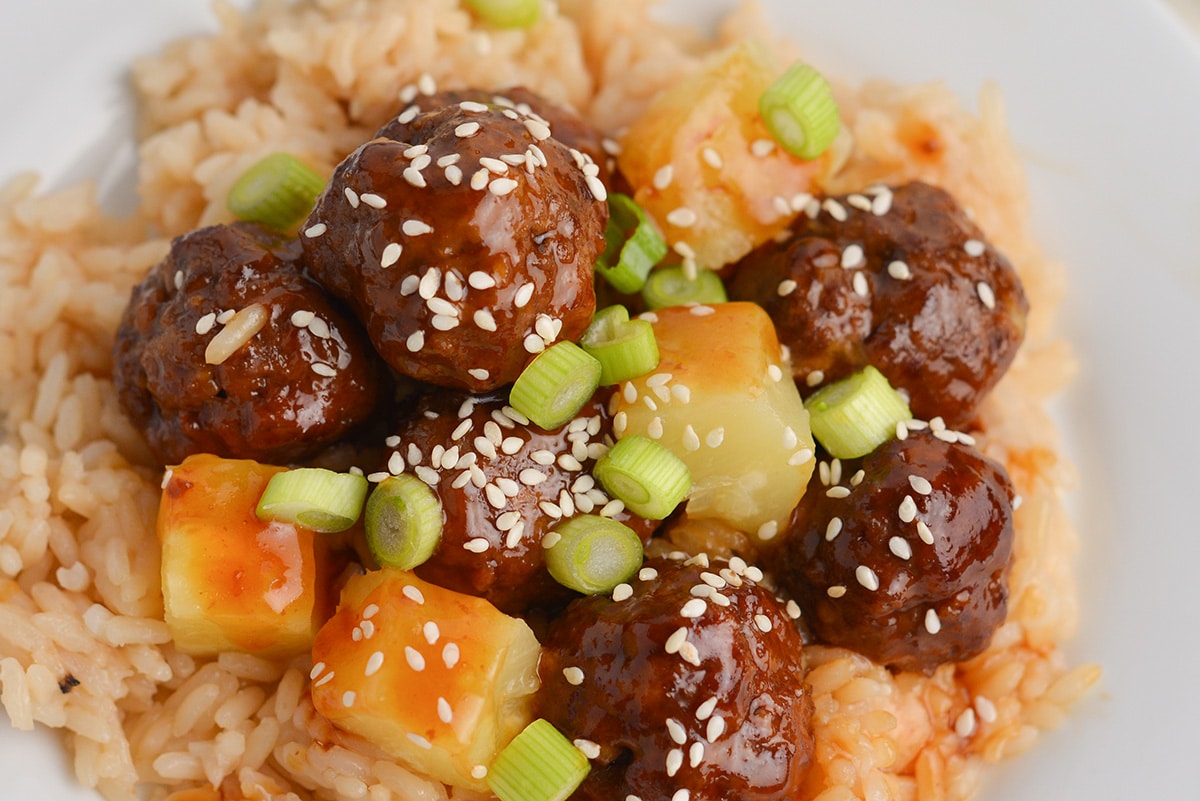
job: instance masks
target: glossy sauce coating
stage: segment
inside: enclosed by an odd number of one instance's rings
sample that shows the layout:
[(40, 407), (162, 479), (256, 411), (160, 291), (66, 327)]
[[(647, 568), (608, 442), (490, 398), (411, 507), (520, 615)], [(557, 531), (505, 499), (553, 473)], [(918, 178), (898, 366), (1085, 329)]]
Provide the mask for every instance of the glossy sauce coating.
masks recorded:
[(577, 600), (551, 625), (542, 646), (540, 713), (577, 744), (592, 750), (592, 772), (572, 797), (580, 801), (608, 801), (633, 795), (643, 799), (671, 799), (685, 789), (691, 801), (796, 799), (813, 756), (812, 701), (805, 682), (799, 635), (777, 599), (752, 578), (755, 569), (700, 557), (685, 562), (668, 558), (649, 559), (624, 600), (601, 596)]
[(605, 514), (631, 527), (646, 541), (656, 525), (626, 512), (620, 502), (615, 503), (591, 477), (591, 467), (612, 441), (606, 403), (599, 397), (583, 407), (572, 421), (556, 431), (544, 431), (508, 408), (503, 394), (476, 396), (439, 391), (423, 398), (414, 414), (389, 441), (388, 470), (402, 466), (435, 487), (446, 515), (441, 542), (431, 559), (415, 570), (424, 580), (471, 595), (482, 596), (508, 614), (567, 602), (573, 594), (557, 583), (545, 569), (542, 539), (559, 519), (579, 513)]
[(479, 392), (510, 384), (533, 357), (553, 341), (578, 339), (594, 313), (593, 265), (603, 249), (608, 210), (603, 185), (591, 172), (599, 172), (550, 136), (551, 128), (539, 119), (504, 107), (462, 102), (416, 115), (404, 128), (408, 142), (377, 139), (363, 145), (341, 163), (302, 231), (301, 241), (315, 276), (356, 311), (380, 355), (398, 372), (421, 381)]
[[(238, 223), (201, 229), (175, 239), (167, 257), (134, 288), (115, 338), (113, 375), (122, 408), (143, 434), (159, 461), (173, 465), (194, 452), (280, 463), (304, 458), (343, 438), (366, 420), (383, 395), (387, 375), (358, 324), (304, 272), (297, 243), (253, 224)], [(264, 326), (220, 363), (208, 364), (205, 351), (234, 313), (259, 303), (269, 315)]]
[(784, 534), (778, 581), (800, 602), (806, 621), (819, 641), (849, 648), (892, 668), (930, 672), (940, 664), (965, 660), (981, 652), (1005, 617), (1008, 575), (1013, 535), (1013, 488), (1003, 468), (963, 442), (949, 442), (926, 430), (911, 432), (905, 440), (892, 440), (864, 458), (826, 465), (832, 468), (828, 483), (815, 476)]
[(927, 184), (915, 182), (856, 198), (886, 197), (891, 202), (878, 204), (879, 214), (858, 208), (848, 195), (828, 199), (814, 218), (803, 213), (792, 225), (789, 238), (762, 246), (738, 263), (730, 288), (731, 297), (759, 302), (774, 319), (781, 341), (791, 349), (794, 376), (801, 386), (815, 387), (840, 379), (871, 363), (908, 396), (914, 416), (927, 420), (940, 415), (952, 426), (970, 421), (978, 404), (1008, 368), (1023, 337), (1028, 306), (1018, 276), (1003, 255), (987, 244), (980, 230), (947, 192)]

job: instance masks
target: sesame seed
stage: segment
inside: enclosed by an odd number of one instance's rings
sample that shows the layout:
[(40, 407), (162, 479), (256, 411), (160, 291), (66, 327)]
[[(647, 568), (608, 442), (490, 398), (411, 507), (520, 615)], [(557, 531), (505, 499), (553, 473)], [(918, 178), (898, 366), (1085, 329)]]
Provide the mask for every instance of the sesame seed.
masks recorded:
[(862, 297), (868, 296), (869, 292), (869, 284), (865, 273), (859, 272), (854, 274), (852, 282), (852, 286), (855, 293)]
[(381, 209), (386, 207), (387, 203), (386, 199), (379, 195), (374, 193), (362, 193), (359, 198), (362, 203), (377, 209)]
[(980, 257), (985, 251), (985, 247), (984, 243), (976, 239), (969, 239), (964, 243), (963, 248), (967, 255), (973, 257)]
[(680, 627), (669, 636), (664, 645), (664, 649), (666, 653), (671, 654), (677, 653), (686, 641), (688, 631), (686, 627)]
[(838, 222), (844, 222), (848, 218), (848, 214), (840, 203), (832, 198), (829, 198), (821, 203), (821, 208), (823, 209)]
[(328, 339), (331, 337), (331, 331), (327, 322), (323, 319), (314, 315), (313, 319), (309, 323), (308, 328), (311, 333), (319, 338)]
[(805, 448), (797, 451), (788, 459), (788, 466), (798, 466), (806, 463), (814, 458), (814, 452), (810, 449)]
[(526, 283), (516, 290), (513, 301), (516, 308), (524, 308), (531, 300), (535, 290), (535, 285), (532, 283)]
[(406, 735), (409, 740), (420, 748), (428, 750), (432, 749), (432, 744), (425, 738), (417, 734), (411, 732)]
[(666, 718), (666, 725), (670, 738), (677, 744), (682, 745), (686, 743), (687, 738), (687, 734), (685, 729), (681, 723), (673, 718)]
[(319, 661), (312, 666), (309, 675), (309, 679), (314, 679), (324, 671), (326, 667), (326, 663), (322, 661)]
[(756, 614), (754, 617), (754, 621), (757, 628), (764, 633), (769, 633), (772, 629), (772, 624), (770, 619), (766, 616), (762, 614)]
[(793, 600), (788, 600), (785, 606), (785, 611), (789, 618), (793, 620), (799, 619), (801, 616), (801, 611), (799, 605)]
[(700, 449), (701, 443), (698, 435), (691, 424), (687, 424), (682, 435), (682, 443), (686, 450), (695, 452)]
[(844, 249), (841, 256), (841, 267), (848, 269), (852, 269), (860, 267), (865, 263), (865, 257), (863, 249), (859, 244), (851, 244)]
[(349, 204), (353, 208), (358, 208), (360, 199), (357, 193), (351, 188), (347, 186), (343, 191), (344, 196)]
[(996, 721), (998, 717), (996, 706), (990, 699), (985, 696), (980, 695), (975, 697), (974, 702), (974, 707), (980, 719), (986, 723), (991, 723)]
[(458, 663), (460, 656), (460, 650), (456, 643), (450, 642), (445, 645), (442, 651), (442, 659), (444, 664), (447, 669), (452, 669)]
[(932, 485), (928, 480), (920, 476), (914, 475), (910, 475), (908, 478), (909, 483), (913, 490), (919, 494), (927, 496), (931, 494), (932, 490)]
[(463, 175), (462, 171), (457, 165), (451, 165), (444, 168), (444, 174), (448, 182), (454, 186), (459, 186), (461, 183)]
[(705, 444), (711, 448), (717, 448), (724, 442), (725, 429), (722, 427), (718, 427), (709, 431), (705, 438)]
[(879, 589), (880, 584), (878, 576), (872, 569), (864, 565), (860, 565), (856, 568), (855, 575), (857, 582), (866, 589), (871, 591), (875, 591)]
[(342, 700), (343, 706), (348, 708), (352, 706), (356, 699), (356, 693), (353, 691), (347, 691), (343, 693)]
[(549, 138), (552, 135), (550, 127), (540, 120), (534, 119), (524, 119), (523, 123), (528, 132), (539, 142)]
[(714, 743), (725, 731), (726, 727), (725, 722), (723, 717), (718, 715), (714, 715), (707, 721), (706, 732), (706, 738), (709, 743)]
[(573, 745), (589, 759), (595, 759), (599, 757), (601, 752), (600, 746), (594, 742), (589, 740), (580, 738), (573, 740)]
[(419, 605), (423, 605), (425, 601), (423, 594), (417, 587), (411, 585), (407, 585), (402, 588), (402, 594), (414, 602)]
[(892, 536), (888, 542), (889, 549), (893, 554), (902, 559), (907, 560), (911, 558), (912, 554), (912, 550), (910, 544), (900, 536)]
[(464, 101), (459, 103), (459, 108), (465, 111), (472, 113), (486, 112), (489, 107), (485, 104), (474, 101)]
[(207, 334), (212, 330), (216, 323), (216, 312), (210, 312), (197, 319), (195, 326), (195, 333), (202, 336)]
[(907, 523), (912, 522), (915, 518), (918, 511), (914, 500), (911, 495), (906, 495), (898, 507), (898, 515), (901, 521)]
[(409, 351), (414, 353), (419, 351), (423, 348), (424, 342), (424, 332), (418, 329), (407, 337), (406, 342), (406, 346)]
[(534, 354), (542, 352), (546, 346), (544, 340), (535, 334), (528, 334), (523, 341), (523, 348), (529, 353)]
[(405, 657), (408, 664), (414, 671), (422, 671), (425, 667), (425, 659), (420, 653), (410, 646), (405, 646)]
[(656, 171), (653, 177), (652, 182), (653, 186), (660, 191), (664, 190), (672, 183), (674, 175), (674, 170), (673, 165), (667, 164)]
[(639, 570), (638, 575), (639, 580), (646, 581), (650, 581), (656, 579), (658, 576), (658, 572), (655, 568), (649, 567), (644, 567)]
[(602, 202), (607, 199), (607, 190), (602, 181), (595, 176), (585, 175), (585, 182), (590, 192), (596, 201)]
[(776, 145), (772, 139), (761, 138), (753, 141), (750, 145), (750, 151), (752, 155), (758, 158), (763, 158), (774, 152)]
[(826, 541), (833, 541), (840, 533), (843, 529), (843, 522), (841, 518), (836, 516), (831, 518), (826, 528), (825, 535)]
[(690, 801), (690, 791), (685, 788), (681, 788), (674, 793), (671, 798), (671, 801)]
[(831, 486), (826, 492), (826, 496), (833, 499), (842, 499), (848, 497), (851, 493), (850, 488), (842, 486)]
[(482, 553), (488, 550), (490, 546), (490, 542), (486, 538), (476, 537), (465, 542), (462, 547), (472, 553)]
[(473, 316), (473, 320), (476, 326), (485, 331), (494, 332), (497, 330), (497, 325), (493, 315), (488, 309), (479, 309), (474, 312)]
[(482, 290), (492, 288), (496, 286), (496, 282), (493, 276), (483, 271), (473, 271), (467, 278), (468, 284), (473, 288)]
[(511, 530), (521, 519), (521, 513), (517, 511), (513, 510), (504, 513), (497, 517), (495, 524), (497, 529), (503, 532)]
[(573, 686), (578, 686), (582, 684), (585, 679), (585, 675), (583, 670), (576, 666), (570, 666), (563, 669), (562, 673), (566, 681)]
[(448, 701), (443, 697), (438, 697), (436, 704), (439, 719), (446, 724), (450, 724), (453, 719), (453, 711)]
[(329, 378), (337, 376), (337, 370), (332, 366), (322, 362), (313, 362), (310, 366), (312, 372), (320, 376)]
[(931, 608), (926, 611), (924, 619), (924, 625), (926, 630), (929, 634), (936, 635), (941, 629), (941, 622), (935, 609)]
[(494, 195), (499, 196), (506, 196), (515, 190), (518, 186), (517, 181), (509, 178), (499, 178), (491, 181), (488, 185), (489, 192)]
[(422, 221), (411, 219), (405, 220), (402, 226), (402, 232), (406, 235), (412, 237), (420, 236), (432, 232), (433, 227)]
[(778, 284), (777, 293), (780, 297), (787, 297), (795, 291), (797, 287), (797, 281), (790, 279), (785, 279)]
[(410, 166), (403, 171), (402, 175), (406, 182), (415, 187), (423, 188), (427, 185), (424, 177), (420, 171), (414, 167)]
[(824, 372), (821, 370), (814, 370), (807, 374), (805, 381), (808, 387), (814, 387), (822, 383), (825, 378)]
[(484, 489), (486, 498), (491, 506), (497, 509), (503, 509), (507, 504), (507, 499), (503, 492), (494, 483), (488, 483)]
[(304, 233), (307, 238), (316, 238), (322, 236), (327, 230), (327, 225), (324, 223), (317, 223), (311, 226), (310, 226), (304, 230)]
[(682, 617), (691, 619), (701, 617), (707, 609), (707, 604), (702, 598), (694, 598), (684, 604), (680, 611)]
[(970, 737), (976, 731), (976, 720), (974, 710), (968, 707), (957, 717), (954, 726), (955, 732), (959, 737), (964, 738)]
[(994, 310), (996, 305), (996, 300), (994, 292), (990, 285), (987, 282), (981, 281), (976, 284), (976, 291), (980, 300), (987, 309)]
[(790, 426), (786, 426), (782, 435), (782, 443), (784, 448), (788, 450), (794, 449), (798, 444), (798, 437), (795, 431)]
[(377, 650), (371, 654), (367, 662), (364, 673), (368, 677), (372, 676), (381, 669), (384, 661), (384, 653)]
[(918, 521), (916, 526), (920, 539), (926, 544), (932, 545), (934, 541), (933, 533), (924, 521)]
[(665, 762), (666, 772), (668, 777), (673, 777), (678, 771), (682, 767), (684, 758), (681, 749), (671, 749), (667, 754)]
[(846, 593), (846, 587), (841, 585), (834, 585), (827, 588), (826, 593), (828, 597), (836, 599), (843, 597)]
[(436, 469), (426, 466), (416, 466), (413, 471), (417, 477), (430, 486), (435, 487), (440, 481), (440, 475)]
[(539, 508), (546, 514), (552, 518), (557, 520), (563, 517), (563, 513), (560, 507), (555, 503), (548, 501), (539, 502)]
[(380, 266), (385, 269), (391, 266), (397, 262), (402, 254), (403, 248), (401, 244), (393, 242), (388, 244), (384, 249), (381, 255)]
[(666, 215), (666, 219), (669, 224), (679, 227), (691, 227), (698, 221), (698, 215), (692, 209), (685, 207), (681, 207), (673, 210)]
[(664, 433), (664, 428), (662, 418), (656, 415), (647, 426), (646, 432), (648, 437), (652, 439), (660, 439)]
[(705, 146), (701, 152), (701, 157), (707, 164), (715, 169), (721, 169), (724, 164), (723, 158), (717, 150), (710, 146)]
[(911, 280), (913, 276), (910, 268), (904, 261), (898, 260), (894, 260), (888, 264), (887, 269), (888, 275), (897, 280)]
[(471, 121), (458, 125), (454, 131), (455, 136), (459, 138), (468, 138), (474, 136), (480, 131), (481, 127), (478, 122)]
[(778, 522), (774, 520), (769, 520), (760, 525), (757, 531), (758, 538), (763, 541), (768, 541), (774, 539), (778, 533)]
[(862, 194), (855, 193), (847, 196), (846, 203), (854, 208), (863, 211), (870, 212), (872, 208), (872, 204), (871, 200)]

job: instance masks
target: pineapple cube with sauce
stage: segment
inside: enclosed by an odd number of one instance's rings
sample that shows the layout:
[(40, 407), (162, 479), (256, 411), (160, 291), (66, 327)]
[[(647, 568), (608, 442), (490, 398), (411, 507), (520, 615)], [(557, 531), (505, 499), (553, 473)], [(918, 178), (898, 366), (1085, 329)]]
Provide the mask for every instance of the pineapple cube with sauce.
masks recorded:
[(760, 95), (783, 73), (763, 44), (746, 41), (715, 55), (697, 72), (662, 92), (624, 134), (619, 168), (634, 190), (633, 198), (659, 223), (672, 247), (682, 242), (695, 253), (698, 266), (713, 270), (733, 262), (780, 232), (793, 215), (787, 204), (796, 195), (818, 191), (813, 187), (836, 167), (835, 147), (815, 160), (804, 161), (775, 146), (757, 108)]
[(313, 648), (312, 696), (315, 708), (336, 726), (362, 737), (411, 768), (451, 785), (487, 792), (484, 774), (498, 752), (532, 720), (532, 701), (539, 684), (537, 669), (540, 647), (528, 624), (499, 612), (489, 602), (424, 582), (408, 571), (388, 567), (351, 578), (344, 589), (338, 611), (319, 632)]
[(614, 429), (619, 437), (637, 433), (659, 441), (687, 464), (694, 480), (687, 502), (687, 516), (692, 519), (716, 518), (764, 542), (772, 538), (785, 524), (804, 492), (815, 465), (809, 419), (787, 365), (781, 360), (781, 349), (770, 317), (756, 304), (737, 302), (707, 306), (671, 307), (650, 314), (662, 361), (652, 373), (622, 384), (614, 395)]
[(308, 651), (322, 623), (333, 613), (335, 594), (333, 584), (338, 565), (324, 536), (291, 524), (259, 520), (254, 508), (271, 477), (285, 469), (248, 460), (233, 460), (200, 453), (170, 469), (164, 483), (156, 526), (162, 549), (162, 584), (165, 620), (179, 650), (195, 655), (211, 655), (234, 649), (276, 658)]

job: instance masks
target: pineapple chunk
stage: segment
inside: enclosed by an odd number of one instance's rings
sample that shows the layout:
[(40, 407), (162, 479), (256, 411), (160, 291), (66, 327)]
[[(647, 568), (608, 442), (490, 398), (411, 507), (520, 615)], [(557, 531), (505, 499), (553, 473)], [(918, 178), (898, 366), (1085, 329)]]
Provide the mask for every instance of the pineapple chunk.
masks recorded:
[[(777, 208), (782, 197), (784, 203), (800, 193), (815, 191), (812, 186), (831, 171), (835, 161), (830, 153), (808, 162), (790, 155), (772, 142), (758, 109), (759, 97), (782, 72), (760, 43), (743, 42), (714, 56), (700, 71), (661, 93), (624, 136), (619, 168), (634, 189), (634, 199), (661, 225), (671, 246), (683, 242), (695, 252), (698, 266), (714, 270), (733, 262), (781, 231), (792, 215)], [(770, 147), (769, 152), (755, 154), (752, 148)], [(660, 171), (669, 166), (670, 180)]]
[(209, 455), (194, 455), (170, 470), (164, 485), (156, 526), (162, 549), (162, 584), (166, 622), (178, 649), (190, 654), (208, 656), (233, 649), (280, 657), (306, 652), (324, 620), (333, 613), (333, 580), (336, 566), (323, 538), (306, 529), (285, 523), (260, 521), (254, 509), (271, 476), (285, 469), (246, 460), (232, 460)]
[(386, 568), (351, 578), (344, 589), (338, 611), (320, 631), (313, 647), (313, 702), (318, 711), (340, 728), (361, 736), (410, 767), (448, 784), (488, 791), (482, 776), (498, 752), (532, 720), (532, 700), (539, 683), (536, 670), (541, 647), (524, 621), (504, 615), (485, 600), (432, 585), (403, 570)]
[(815, 463), (808, 417), (787, 365), (782, 363), (780, 346), (771, 319), (757, 304), (736, 302), (708, 306), (676, 307), (657, 310), (653, 324), (662, 361), (653, 373), (623, 384), (614, 396), (614, 427), (619, 436), (639, 434), (658, 440), (688, 464), (694, 483), (687, 502), (687, 517), (694, 519), (716, 518), (765, 542), (782, 529), (804, 492)]

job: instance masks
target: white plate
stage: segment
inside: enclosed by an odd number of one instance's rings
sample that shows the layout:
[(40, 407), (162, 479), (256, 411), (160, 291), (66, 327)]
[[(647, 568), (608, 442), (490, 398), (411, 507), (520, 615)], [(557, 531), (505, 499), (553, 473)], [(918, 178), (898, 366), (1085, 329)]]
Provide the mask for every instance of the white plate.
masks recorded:
[[(985, 80), (997, 80), (1006, 95), (1011, 129), (1029, 167), (1036, 230), (1051, 255), (1069, 263), (1072, 282), (1063, 328), (1080, 352), (1084, 373), (1061, 407), (1084, 484), (1074, 503), (1084, 545), (1080, 563), (1083, 604), (1082, 632), (1067, 648), (1074, 661), (1099, 661), (1106, 671), (1100, 685), (1061, 729), (1045, 737), (1033, 751), (990, 772), (981, 801), (1198, 797), (1200, 697), (1192, 681), (1200, 674), (1200, 615), (1191, 590), (1200, 556), (1200, 531), (1188, 505), (1194, 483), (1187, 471), (1200, 453), (1200, 334), (1200, 46), (1194, 34), (1154, 0), (1016, 0), (989, 4), (931, 0), (762, 0), (782, 30), (791, 30), (815, 64), (853, 79), (882, 74), (902, 82), (942, 78), (969, 103)], [(7, 113), (0, 135), (0, 179), (36, 167), (55, 185), (97, 175), (114, 203), (127, 202), (131, 125), (129, 100), (121, 84), (128, 59), (177, 34), (212, 27), (207, 0), (45, 0), (6, 5), (0, 30), (0, 100)], [(66, 758), (50, 734), (15, 733), (0, 724), (0, 795), (6, 798), (96, 799), (73, 786)], [(675, 1), (670, 10), (706, 21), (722, 0)]]

